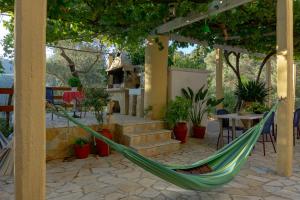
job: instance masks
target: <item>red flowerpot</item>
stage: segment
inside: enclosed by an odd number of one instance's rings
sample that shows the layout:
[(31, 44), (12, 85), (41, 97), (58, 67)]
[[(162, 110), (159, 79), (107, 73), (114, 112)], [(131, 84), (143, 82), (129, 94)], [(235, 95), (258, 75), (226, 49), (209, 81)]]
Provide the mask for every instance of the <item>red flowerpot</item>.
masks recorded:
[(176, 140), (178, 140), (182, 142), (180, 143), (184, 143), (186, 142), (187, 134), (188, 131), (186, 123), (182, 122), (178, 123), (177, 123), (174, 128), (175, 129), (173, 129)]
[(206, 131), (206, 127), (198, 126), (194, 125), (193, 128), (193, 135), (195, 138), (199, 138), (203, 139)]
[[(100, 156), (105, 157), (103, 156), (108, 156), (110, 153), (110, 149), (108, 145), (101, 140), (97, 138), (96, 139), (96, 145), (97, 151), (99, 155)], [(104, 129), (100, 132), (99, 133), (110, 139), (112, 139), (113, 135), (110, 133), (108, 129)]]
[(90, 153), (90, 144), (85, 144), (81, 146), (82, 145), (75, 144), (74, 146), (74, 150), (76, 158), (81, 159), (87, 158)]

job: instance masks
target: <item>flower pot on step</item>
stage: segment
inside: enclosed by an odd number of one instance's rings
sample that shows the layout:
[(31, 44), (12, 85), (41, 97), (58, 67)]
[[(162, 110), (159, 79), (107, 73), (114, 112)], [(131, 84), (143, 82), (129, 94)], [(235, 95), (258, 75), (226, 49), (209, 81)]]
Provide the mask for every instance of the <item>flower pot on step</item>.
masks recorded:
[(76, 158), (81, 159), (87, 158), (90, 153), (90, 144), (86, 144), (82, 145), (75, 144), (74, 147), (74, 151)]
[(181, 123), (177, 123), (174, 128), (173, 130), (175, 137), (175, 139), (181, 141), (181, 143), (185, 143), (187, 138), (187, 131), (188, 133), (187, 124), (184, 122), (179, 122)]
[(206, 127), (205, 127), (194, 125), (193, 128), (193, 137), (198, 138), (199, 138), (203, 139), (206, 131)]
[[(99, 156), (104, 157), (109, 155), (110, 153), (110, 149), (108, 145), (104, 142), (101, 140), (97, 138), (96, 139), (96, 145), (97, 151)], [(104, 129), (101, 131), (99, 131), (99, 133), (106, 137), (110, 139), (112, 139), (112, 135), (113, 136), (108, 129)]]

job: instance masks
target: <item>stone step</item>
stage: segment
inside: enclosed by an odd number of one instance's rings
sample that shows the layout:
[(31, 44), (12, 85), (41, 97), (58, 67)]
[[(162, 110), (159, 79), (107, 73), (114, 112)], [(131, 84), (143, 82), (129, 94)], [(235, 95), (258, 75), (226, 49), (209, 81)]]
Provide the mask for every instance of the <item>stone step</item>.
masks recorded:
[(141, 122), (135, 123), (121, 124), (120, 127), (121, 130), (120, 130), (122, 134), (133, 133), (143, 132), (150, 131), (158, 130), (166, 128), (165, 127), (165, 122), (163, 121), (151, 121), (147, 122)]
[(145, 156), (153, 156), (157, 155), (162, 154), (173, 152), (179, 149), (180, 147), (180, 141), (175, 140), (173, 139), (169, 139), (169, 140), (152, 143), (151, 143), (136, 145), (130, 146), (133, 148), (139, 152), (137, 153), (139, 153)]
[(162, 141), (170, 140), (171, 138), (171, 131), (169, 130), (164, 129), (160, 130), (150, 131), (138, 133), (131, 133), (123, 134), (123, 141), (122, 143), (129, 146), (142, 144), (151, 143)]

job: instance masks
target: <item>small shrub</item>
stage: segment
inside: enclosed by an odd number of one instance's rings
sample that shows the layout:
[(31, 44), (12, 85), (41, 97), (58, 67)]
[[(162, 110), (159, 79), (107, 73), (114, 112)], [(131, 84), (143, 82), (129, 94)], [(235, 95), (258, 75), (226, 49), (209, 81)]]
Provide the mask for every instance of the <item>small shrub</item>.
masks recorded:
[(75, 77), (71, 77), (68, 81), (69, 86), (72, 87), (80, 87), (81, 86), (81, 82), (79, 78)]
[(84, 145), (90, 143), (86, 140), (88, 139), (81, 138), (77, 138), (75, 141), (75, 145), (80, 145), (78, 146), (83, 147)]

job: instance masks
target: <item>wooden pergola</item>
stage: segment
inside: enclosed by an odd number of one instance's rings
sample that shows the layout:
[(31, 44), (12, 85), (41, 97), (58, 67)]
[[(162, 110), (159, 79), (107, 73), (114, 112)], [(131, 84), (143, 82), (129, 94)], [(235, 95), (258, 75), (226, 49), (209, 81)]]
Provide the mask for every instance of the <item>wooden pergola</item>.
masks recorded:
[[(15, 191), (16, 199), (29, 200), (38, 200), (45, 199), (46, 162), (45, 161), (46, 141), (45, 112), (45, 70), (46, 20), (46, 8), (47, 0), (15, 0), (15, 101)], [(278, 97), (283, 100), (278, 109), (277, 119), (278, 127), (277, 146), (278, 150), (277, 171), (279, 175), (290, 176), (292, 173), (293, 151), (293, 120), (295, 88), (295, 68), (293, 58), (293, 0), (277, 0), (277, 28), (276, 32), (277, 40), (277, 90)], [(149, 36), (146, 51), (145, 60), (145, 106), (152, 105), (155, 119), (160, 117), (158, 110), (167, 103), (167, 63), (168, 49), (166, 48), (160, 51), (158, 45), (154, 42), (153, 36)], [(165, 34), (174, 29), (176, 29), (206, 18), (210, 15), (220, 13), (252, 1), (253, 0), (227, 0), (226, 4), (217, 9), (211, 9), (206, 13), (195, 14), (185, 17), (180, 17), (166, 23), (158, 27), (155, 32), (159, 34), (164, 34), (158, 36), (163, 45), (167, 45), (170, 38), (180, 41), (192, 42), (201, 44), (203, 42), (180, 36)], [(228, 48), (246, 52), (244, 49), (221, 45), (216, 45), (217, 51), (217, 64), (216, 68), (217, 84), (217, 89), (216, 93), (218, 98), (223, 97), (223, 92), (222, 79), (223, 73), (222, 58), (220, 51)]]

